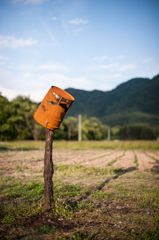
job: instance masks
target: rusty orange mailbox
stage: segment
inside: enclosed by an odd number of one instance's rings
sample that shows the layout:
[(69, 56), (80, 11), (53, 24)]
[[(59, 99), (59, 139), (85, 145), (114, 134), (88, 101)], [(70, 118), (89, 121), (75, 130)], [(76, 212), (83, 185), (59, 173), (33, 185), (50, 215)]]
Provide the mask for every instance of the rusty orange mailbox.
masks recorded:
[(60, 124), (62, 121), (68, 110), (72, 104), (75, 99), (73, 99), (75, 98), (65, 91), (57, 87), (53, 86), (49, 89), (43, 100), (39, 106), (37, 110), (34, 114), (34, 119), (39, 123), (45, 127), (51, 130), (56, 130), (59, 128)]

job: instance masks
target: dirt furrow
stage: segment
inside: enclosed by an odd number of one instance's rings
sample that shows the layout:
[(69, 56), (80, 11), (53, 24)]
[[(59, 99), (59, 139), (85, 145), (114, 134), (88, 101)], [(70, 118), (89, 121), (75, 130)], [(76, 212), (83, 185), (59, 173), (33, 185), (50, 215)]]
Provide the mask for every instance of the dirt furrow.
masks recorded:
[(138, 168), (138, 169), (142, 171), (147, 170), (149, 170), (153, 168), (156, 168), (156, 161), (149, 157), (145, 155), (143, 151), (139, 150), (136, 150), (135, 152), (137, 156), (137, 160), (139, 165)]
[(153, 152), (149, 151), (145, 151), (146, 154), (156, 159), (153, 160), (157, 159), (158, 161), (159, 159), (159, 155), (158, 155)]
[(126, 154), (122, 157), (117, 159), (117, 160), (113, 165), (113, 167), (117, 169), (117, 168), (121, 168), (121, 167), (125, 169), (129, 169), (131, 168), (133, 169), (134, 168), (135, 170), (136, 166), (134, 162), (134, 155), (133, 151), (129, 150), (128, 150), (124, 153)]
[(86, 166), (90, 167), (88, 166), (96, 167), (100, 167), (98, 166), (103, 167), (108, 167), (107, 164), (111, 161), (115, 159), (121, 155), (122, 155), (123, 151), (121, 150), (117, 150), (119, 151), (114, 151), (114, 153), (110, 155), (105, 156), (101, 158), (96, 159), (91, 161), (87, 161), (84, 163), (82, 163), (82, 165)]
[(67, 157), (67, 155), (65, 155), (65, 159), (61, 160), (62, 161), (57, 161), (56, 156), (54, 159), (56, 164), (64, 164), (79, 163), (83, 164), (84, 161), (86, 161), (86, 162), (92, 159), (93, 158), (99, 158), (103, 155), (106, 155), (112, 152), (112, 150), (88, 150), (84, 152), (77, 152), (77, 150), (74, 154)]

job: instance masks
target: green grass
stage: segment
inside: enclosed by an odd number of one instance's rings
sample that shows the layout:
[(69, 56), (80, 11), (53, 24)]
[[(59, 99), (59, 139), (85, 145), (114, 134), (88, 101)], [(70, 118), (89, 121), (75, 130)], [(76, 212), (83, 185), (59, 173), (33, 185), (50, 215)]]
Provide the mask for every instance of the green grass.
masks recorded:
[(124, 153), (120, 156), (113, 160), (106, 165), (110, 166), (114, 165), (112, 164), (115, 163), (117, 160), (118, 159), (124, 156), (126, 151), (124, 151)]
[(134, 161), (135, 165), (138, 167), (139, 166), (137, 158), (137, 156), (133, 150), (135, 160)]
[[(84, 150), (92, 148), (95, 149), (120, 149), (124, 150), (133, 149), (154, 150), (159, 150), (159, 142), (157, 141), (117, 141), (119, 142), (113, 141), (84, 141), (80, 142), (74, 141), (54, 141), (53, 145), (55, 149), (56, 148), (67, 148), (67, 149), (71, 148), (78, 151), (79, 150)], [(43, 148), (44, 150), (45, 145), (45, 141), (14, 141), (12, 142), (0, 142), (0, 150), (8, 150), (17, 149), (21, 150), (22, 148), (23, 150), (38, 149)]]
[(158, 159), (152, 156), (151, 156), (145, 152), (144, 153), (145, 155), (151, 158), (156, 161), (159, 161)]
[(75, 173), (81, 171), (79, 172), (83, 172), (89, 175), (92, 174), (100, 174), (102, 175), (107, 174), (111, 174), (118, 173), (122, 172), (122, 170), (120, 167), (119, 169), (111, 168), (110, 169), (99, 167), (86, 167), (82, 165), (78, 164), (67, 164), (63, 165), (65, 164), (55, 165), (54, 163), (54, 169), (59, 171), (63, 171), (63, 173), (69, 175), (70, 173), (74, 173), (75, 171)]

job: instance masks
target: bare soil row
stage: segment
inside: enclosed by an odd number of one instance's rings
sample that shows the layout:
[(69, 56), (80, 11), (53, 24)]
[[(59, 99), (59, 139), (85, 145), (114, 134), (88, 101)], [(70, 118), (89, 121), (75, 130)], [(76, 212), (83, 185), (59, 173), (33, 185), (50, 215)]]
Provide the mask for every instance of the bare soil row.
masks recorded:
[[(83, 165), (87, 167), (93, 167), (114, 168), (118, 169), (119, 168), (127, 169), (135, 168), (141, 171), (154, 170), (159, 170), (159, 151), (149, 151), (137, 150), (133, 151), (131, 150), (123, 151), (125, 150), (99, 149), (75, 150), (69, 149), (53, 149), (53, 162), (58, 165), (61, 164), (79, 164)], [(0, 151), (0, 170), (9, 170), (22, 169), (27, 171), (34, 170), (39, 171), (43, 168), (44, 162), (44, 150), (32, 150), (28, 151)], [(137, 164), (136, 166), (135, 158), (135, 154), (137, 158)]]

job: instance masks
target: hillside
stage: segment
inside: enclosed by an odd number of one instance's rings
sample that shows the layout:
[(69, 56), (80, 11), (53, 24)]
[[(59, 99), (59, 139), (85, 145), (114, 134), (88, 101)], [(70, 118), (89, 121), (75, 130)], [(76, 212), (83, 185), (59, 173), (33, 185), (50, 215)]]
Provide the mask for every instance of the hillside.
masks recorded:
[(153, 126), (159, 125), (159, 74), (152, 79), (144, 78), (135, 78), (121, 84), (114, 89), (110, 91), (100, 91), (96, 90), (92, 91), (88, 91), (70, 88), (65, 90), (75, 97), (75, 101), (72, 106), (68, 113), (69, 116), (76, 116), (79, 114), (85, 115), (88, 117), (94, 116), (100, 119), (103, 123), (108, 124), (111, 126), (120, 125), (131, 123), (141, 122), (148, 123)]

